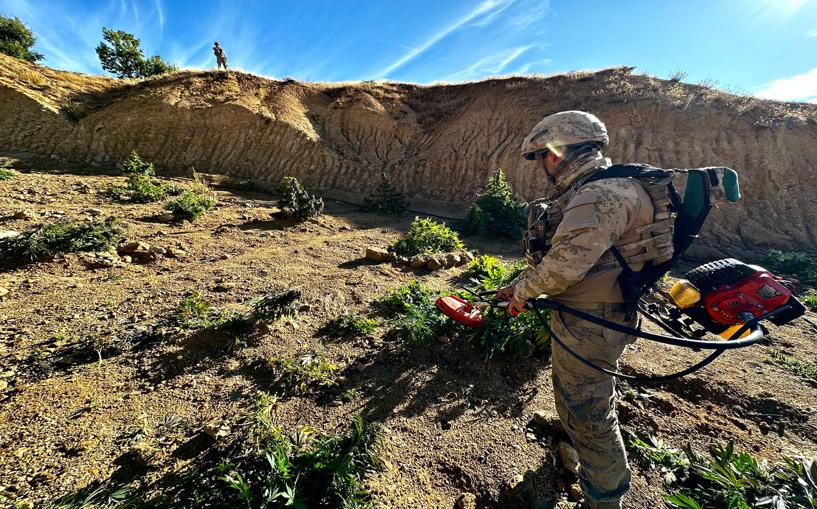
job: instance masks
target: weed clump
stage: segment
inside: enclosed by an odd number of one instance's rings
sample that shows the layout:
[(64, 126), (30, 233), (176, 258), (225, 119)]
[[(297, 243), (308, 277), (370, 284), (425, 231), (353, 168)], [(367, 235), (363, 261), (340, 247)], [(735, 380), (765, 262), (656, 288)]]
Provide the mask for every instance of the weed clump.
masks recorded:
[(208, 210), (214, 207), (217, 202), (214, 197), (194, 191), (184, 191), (180, 197), (165, 205), (165, 208), (170, 211), (178, 218), (193, 221), (199, 218)]
[(764, 262), (770, 269), (794, 276), (802, 283), (811, 286), (817, 286), (817, 258), (808, 253), (799, 251), (789, 251), (771, 250), (764, 256)]
[(649, 466), (662, 468), (665, 483), (676, 490), (664, 499), (673, 507), (687, 509), (702, 509), (710, 507), (748, 508), (753, 507), (788, 507), (805, 509), (817, 506), (817, 462), (785, 457), (783, 463), (772, 464), (762, 461), (745, 452), (736, 453), (732, 443), (711, 445), (708, 458), (687, 446), (683, 453), (652, 437), (645, 438), (633, 437), (630, 442), (638, 454)]
[(112, 190), (113, 194), (122, 195), (126, 195), (133, 203), (151, 203), (159, 201), (166, 197), (167, 191), (163, 185), (156, 179), (144, 174), (132, 174), (128, 176), (125, 188), (115, 188)]
[(278, 359), (274, 358), (270, 360), (270, 366), (275, 378), (274, 385), (286, 394), (305, 394), (311, 390), (317, 390), (337, 385), (336, 378), (337, 366), (316, 352), (310, 352), (293, 359)]
[(63, 220), (52, 223), (38, 225), (32, 228), (18, 236), (0, 241), (0, 253), (3, 258), (13, 259), (18, 258), (24, 258), (35, 260), (59, 254), (88, 251), (106, 251), (120, 240), (122, 232), (116, 221), (112, 217), (102, 222), (95, 222), (79, 223), (68, 220)]
[(331, 320), (322, 327), (320, 333), (325, 336), (338, 339), (345, 339), (362, 336), (372, 333), (376, 328), (376, 322), (372, 319), (361, 316), (344, 313)]
[(180, 328), (185, 329), (206, 328), (210, 326), (212, 322), (212, 309), (210, 303), (205, 300), (199, 292), (194, 292), (187, 295), (181, 300), (174, 313), (173, 320)]
[(394, 215), (399, 215), (406, 211), (408, 203), (405, 197), (392, 183), (385, 172), (383, 171), (380, 184), (377, 187), (364, 202), (364, 208), (369, 211), (383, 214)]
[(464, 275), (480, 281), (480, 290), (494, 290), (502, 287), (508, 284), (516, 278), (526, 265), (526, 261), (519, 261), (512, 264), (503, 263), (500, 259), (489, 255), (482, 255), (474, 259), (469, 265)]
[(376, 308), (387, 316), (392, 317), (405, 312), (412, 307), (423, 305), (432, 299), (434, 293), (431, 289), (415, 280), (412, 280), (409, 284), (392, 289), (388, 295), (374, 302)]
[(817, 291), (811, 290), (804, 295), (802, 300), (805, 306), (811, 310), (817, 312)]
[(0, 181), (8, 180), (14, 178), (18, 175), (15, 171), (5, 168), (0, 167)]
[(323, 200), (319, 197), (309, 194), (295, 177), (284, 177), (277, 189), (277, 192), (281, 197), (277, 205), (281, 208), (280, 216), (285, 219), (296, 220), (301, 221), (319, 215), (323, 212), (324, 206)]
[(466, 220), (465, 233), (479, 235), (485, 237), (519, 238), (527, 223), (526, 206), (516, 201), (513, 195), (512, 190), (500, 168), (490, 176), (485, 191), (477, 195), (470, 208)]
[(141, 175), (149, 177), (156, 176), (155, 168), (153, 164), (143, 160), (134, 149), (127, 158), (121, 164), (123, 174), (127, 176), (134, 175)]
[(780, 352), (774, 352), (772, 355), (772, 362), (798, 376), (810, 379), (817, 382), (817, 364), (806, 361), (800, 361), (786, 356)]
[(421, 218), (417, 217), (412, 223), (408, 231), (403, 238), (395, 242), (392, 247), (398, 255), (410, 257), (420, 254), (427, 254), (451, 252), (464, 246), (457, 233), (441, 223), (429, 218)]
[(297, 312), (295, 303), (301, 294), (299, 290), (289, 290), (273, 291), (251, 303), (248, 311), (240, 312), (230, 309), (220, 309), (212, 307), (198, 292), (190, 293), (183, 298), (175, 310), (171, 321), (181, 329), (210, 329), (219, 330), (232, 334), (239, 334), (250, 330), (256, 323), (266, 321), (275, 321), (285, 316), (293, 316)]

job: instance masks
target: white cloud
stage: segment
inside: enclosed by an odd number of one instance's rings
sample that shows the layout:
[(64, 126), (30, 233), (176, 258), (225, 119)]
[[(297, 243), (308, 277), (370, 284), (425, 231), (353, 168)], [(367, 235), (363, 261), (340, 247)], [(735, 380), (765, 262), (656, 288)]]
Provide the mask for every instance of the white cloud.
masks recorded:
[(478, 78), (489, 75), (494, 75), (502, 73), (509, 65), (527, 51), (536, 46), (534, 45), (525, 45), (500, 51), (494, 54), (481, 58), (468, 67), (443, 78), (443, 81), (458, 81)]
[(757, 97), (785, 101), (811, 101), (817, 98), (817, 67), (815, 67), (805, 73), (786, 78), (775, 80), (769, 83), (761, 90), (755, 94)]
[(517, 0), (483, 0), (479, 5), (457, 21), (434, 34), (420, 45), (415, 47), (391, 64), (375, 74), (377, 78), (386, 78), (388, 74), (396, 70), (431, 48), (444, 38), (462, 27), (478, 17), (486, 15), (491, 16), (495, 10), (504, 10), (510, 4)]
[(163, 31), (165, 23), (165, 19), (163, 9), (161, 4), (161, 0), (155, 0), (155, 5), (157, 13), (160, 29), (160, 31)]

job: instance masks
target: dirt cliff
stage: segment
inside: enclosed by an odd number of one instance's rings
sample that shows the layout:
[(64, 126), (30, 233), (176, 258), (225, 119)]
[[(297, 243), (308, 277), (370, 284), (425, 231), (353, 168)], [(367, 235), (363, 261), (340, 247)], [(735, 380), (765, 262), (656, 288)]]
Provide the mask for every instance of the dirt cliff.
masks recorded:
[(817, 249), (817, 211), (812, 177), (817, 169), (817, 106), (764, 101), (691, 85), (632, 74), (628, 67), (547, 77), (515, 77), (452, 85), (423, 86), (397, 83), (318, 84), (270, 80), (238, 72), (181, 72), (140, 82), (65, 73), (0, 56), (0, 154), (25, 159), (51, 158), (58, 162), (110, 170), (133, 149), (168, 173), (196, 171), (233, 175), (273, 183), (290, 174), (328, 195), (356, 202), (373, 190), (385, 170), (418, 210), (451, 215), (461, 214), (490, 172), (501, 166), (522, 200), (542, 195), (542, 179), (518, 154), (522, 138), (542, 116), (562, 109), (590, 110), (607, 123), (612, 138), (607, 155), (619, 162), (645, 162), (664, 167), (731, 166), (740, 172), (744, 198), (740, 204), (715, 210), (703, 236), (703, 245), (727, 251), (771, 247)]

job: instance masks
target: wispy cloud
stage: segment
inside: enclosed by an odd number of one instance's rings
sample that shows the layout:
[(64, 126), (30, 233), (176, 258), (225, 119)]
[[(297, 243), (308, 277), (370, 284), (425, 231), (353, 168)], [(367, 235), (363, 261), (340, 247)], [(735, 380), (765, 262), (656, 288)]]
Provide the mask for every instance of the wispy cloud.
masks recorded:
[(783, 101), (794, 101), (813, 102), (817, 101), (817, 66), (804, 73), (787, 78), (775, 80), (769, 83), (762, 89), (754, 95), (758, 97)]
[(817, 38), (817, 28), (816, 28), (809, 30), (807, 33), (807, 37), (812, 38)]
[(163, 8), (160, 0), (155, 0), (155, 7), (157, 14), (159, 23), (160, 31), (164, 31), (165, 20)]
[(488, 75), (494, 75), (502, 73), (508, 66), (526, 52), (536, 46), (531, 44), (507, 49), (481, 58), (466, 68), (445, 77), (442, 81), (458, 81), (474, 79)]
[(446, 37), (472, 21), (480, 17), (492, 14), (494, 11), (503, 9), (517, 0), (484, 0), (467, 14), (456, 21), (431, 36), (420, 45), (415, 47), (391, 64), (376, 73), (376, 78), (385, 78), (392, 72), (400, 68), (420, 55), (427, 51), (439, 42)]
[(545, 0), (541, 0), (531, 5), (530, 8), (526, 8), (523, 13), (520, 14), (511, 19), (509, 24), (516, 29), (521, 30), (527, 28), (546, 16), (550, 10), (549, 1)]

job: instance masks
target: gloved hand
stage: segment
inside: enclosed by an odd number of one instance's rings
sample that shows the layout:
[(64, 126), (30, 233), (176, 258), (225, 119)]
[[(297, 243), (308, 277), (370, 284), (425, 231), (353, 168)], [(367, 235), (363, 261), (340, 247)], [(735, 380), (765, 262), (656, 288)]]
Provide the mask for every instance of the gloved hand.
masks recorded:
[(512, 296), (508, 306), (507, 311), (511, 316), (515, 316), (522, 312), (526, 311), (525, 306), (525, 301), (519, 301), (516, 297)]
[(509, 285), (504, 287), (497, 290), (496, 297), (498, 300), (507, 301), (511, 300), (513, 296), (515, 288), (515, 285)]

